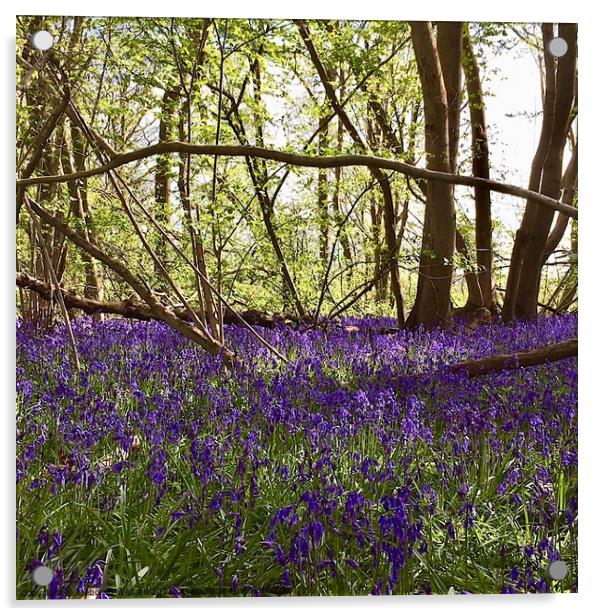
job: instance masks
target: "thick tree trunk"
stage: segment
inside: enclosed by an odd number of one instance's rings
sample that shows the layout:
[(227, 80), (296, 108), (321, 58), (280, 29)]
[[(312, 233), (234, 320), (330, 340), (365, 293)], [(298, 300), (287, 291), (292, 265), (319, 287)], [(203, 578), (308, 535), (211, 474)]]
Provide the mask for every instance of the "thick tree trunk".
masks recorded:
[[(428, 181), (422, 247), (419, 268), (419, 278), (416, 300), (408, 321), (408, 326), (424, 325), (430, 327), (449, 321), (450, 309), (450, 299), (455, 239), (455, 211), (451, 187), (440, 182)], [(425, 143), (428, 169), (450, 173), (448, 110), (446, 90), (432, 26), (430, 22), (412, 22), (411, 27), (413, 43), (423, 92), (425, 116)]]
[(460, 114), (462, 98), (462, 66), (461, 62), (462, 56), (462, 38), (463, 24), (459, 22), (440, 22), (437, 26), (436, 44), (444, 83), (447, 106), (448, 128), (449, 166), (450, 173), (456, 173), (460, 130)]
[[(445, 86), (448, 112), (449, 158), (450, 173), (456, 173), (460, 132), (460, 115), (462, 96), (461, 64), (463, 40), (463, 24), (459, 22), (443, 22), (437, 25), (437, 47)], [(469, 264), (473, 261), (464, 238), (457, 228), (455, 234), (455, 247), (468, 264), (464, 269), (464, 275), (468, 290), (467, 310), (473, 310), (483, 305), (483, 295), (480, 288), (478, 276)]]
[[(544, 116), (539, 146), (533, 162), (529, 188), (555, 199), (559, 198), (561, 183), (563, 154), (570, 125), (575, 92), (577, 29), (576, 24), (560, 24), (558, 34), (568, 42), (568, 52), (556, 61), (546, 50), (545, 56), (546, 74), (546, 88), (543, 112)], [(524, 318), (531, 319), (536, 318), (543, 255), (553, 219), (553, 213), (528, 200), (521, 225), (517, 233), (512, 255), (503, 312), (504, 319)], [(552, 24), (544, 24), (542, 28), (545, 48), (554, 35)]]

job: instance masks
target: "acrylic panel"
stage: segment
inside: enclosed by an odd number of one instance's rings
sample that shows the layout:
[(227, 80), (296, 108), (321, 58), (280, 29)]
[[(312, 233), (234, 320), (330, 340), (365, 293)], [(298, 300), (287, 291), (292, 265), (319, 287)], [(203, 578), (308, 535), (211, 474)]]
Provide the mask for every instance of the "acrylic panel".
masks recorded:
[(16, 366), (16, 594), (19, 599), (95, 599), (177, 597), (577, 592), (577, 24), (499, 23), (191, 18), (22, 16), (17, 18), (16, 165)]

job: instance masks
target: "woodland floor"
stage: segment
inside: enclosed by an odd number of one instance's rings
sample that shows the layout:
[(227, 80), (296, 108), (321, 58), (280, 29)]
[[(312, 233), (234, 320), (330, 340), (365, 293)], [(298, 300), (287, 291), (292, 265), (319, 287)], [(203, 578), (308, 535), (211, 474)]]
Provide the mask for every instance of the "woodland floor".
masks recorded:
[[(333, 595), (403, 593), (575, 592), (577, 582), (577, 358), (474, 378), (444, 370), (446, 365), (498, 353), (522, 351), (576, 336), (577, 314), (512, 325), (492, 324), (470, 333), (439, 330), (378, 334), (393, 321), (367, 317), (345, 321), (359, 328), (300, 331), (282, 325), (261, 333), (291, 360), (289, 367), (280, 363), (245, 330), (227, 325), (228, 343), (243, 361), (232, 371), (160, 323), (80, 318), (73, 323), (83, 370), (72, 370), (64, 328), (40, 335), (17, 323), (17, 597), (24, 598), (97, 597), (101, 598), (230, 595)], [(42, 562), (55, 571), (49, 588), (35, 587), (29, 572)], [(568, 577), (553, 583), (544, 576), (548, 561), (560, 558), (568, 564)]]

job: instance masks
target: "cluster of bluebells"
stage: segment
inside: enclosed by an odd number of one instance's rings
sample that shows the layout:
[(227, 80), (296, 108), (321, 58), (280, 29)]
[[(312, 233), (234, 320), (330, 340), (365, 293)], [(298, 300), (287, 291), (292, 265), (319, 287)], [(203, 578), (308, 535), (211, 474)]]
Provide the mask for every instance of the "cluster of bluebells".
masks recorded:
[[(577, 365), (574, 359), (474, 378), (447, 370), (445, 366), (465, 359), (525, 350), (576, 336), (577, 316), (545, 318), (536, 323), (495, 324), (467, 333), (437, 329), (383, 333), (390, 320), (379, 318), (348, 319), (345, 327), (293, 329), (283, 325), (261, 333), (290, 359), (290, 366), (279, 362), (243, 328), (227, 327), (226, 339), (241, 361), (230, 369), (161, 323), (79, 318), (73, 326), (83, 368), (77, 373), (71, 365), (65, 328), (42, 333), (17, 323), (17, 393), (18, 593), (22, 596), (75, 597), (303, 594), (369, 594), (465, 592), (545, 592), (576, 589), (577, 501)], [(545, 578), (546, 563), (560, 557), (569, 562), (569, 577), (560, 585)], [(52, 567), (55, 576), (48, 590), (35, 589), (28, 574), (40, 563)]]

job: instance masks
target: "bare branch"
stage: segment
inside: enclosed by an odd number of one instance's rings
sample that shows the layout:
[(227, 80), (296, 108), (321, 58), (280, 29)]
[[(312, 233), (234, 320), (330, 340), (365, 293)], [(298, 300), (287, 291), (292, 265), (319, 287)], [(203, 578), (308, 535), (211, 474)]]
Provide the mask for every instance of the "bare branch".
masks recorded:
[(473, 187), (487, 188), (492, 191), (525, 199), (563, 213), (574, 219), (578, 219), (578, 209), (537, 192), (513, 185), (471, 176), (464, 176), (421, 168), (399, 161), (368, 155), (311, 156), (246, 145), (201, 145), (177, 142), (164, 142), (118, 155), (112, 158), (104, 165), (70, 174), (25, 178), (16, 180), (16, 187), (45, 184), (62, 183), (86, 177), (96, 176), (127, 164), (160, 154), (178, 152), (187, 154), (228, 156), (235, 157), (255, 157), (302, 167), (319, 168), (329, 168), (359, 166), (396, 171), (411, 177)]

